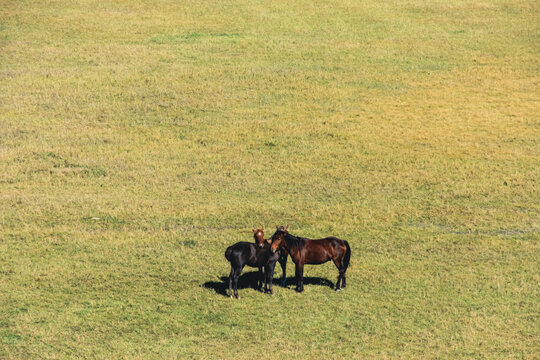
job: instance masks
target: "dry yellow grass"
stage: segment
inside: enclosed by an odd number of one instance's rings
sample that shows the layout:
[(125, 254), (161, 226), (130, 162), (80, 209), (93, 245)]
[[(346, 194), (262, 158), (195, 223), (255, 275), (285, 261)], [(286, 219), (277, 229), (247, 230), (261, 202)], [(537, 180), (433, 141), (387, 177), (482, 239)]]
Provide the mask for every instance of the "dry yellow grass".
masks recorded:
[[(0, 1), (0, 260), (0, 358), (233, 358), (237, 359), (344, 358), (438, 358), (537, 359), (540, 337), (538, 313), (540, 127), (539, 122), (539, 5), (533, 1), (369, 1), (119, 1), (80, 1)], [(309, 237), (333, 235), (349, 240), (353, 252), (346, 291), (336, 294), (318, 282), (338, 277), (332, 264), (305, 268), (312, 281), (302, 295), (278, 287), (274, 298), (245, 287), (240, 301), (233, 301), (215, 291), (229, 270), (222, 251), (233, 242), (250, 239), (252, 226), (287, 224), (293, 234)], [(247, 270), (243, 276), (244, 284), (252, 277)]]

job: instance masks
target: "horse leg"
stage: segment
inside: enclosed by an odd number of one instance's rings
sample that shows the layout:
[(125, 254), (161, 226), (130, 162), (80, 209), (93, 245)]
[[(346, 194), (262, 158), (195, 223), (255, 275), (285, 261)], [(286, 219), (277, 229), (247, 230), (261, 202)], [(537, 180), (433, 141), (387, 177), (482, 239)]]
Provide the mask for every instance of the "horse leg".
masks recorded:
[(297, 274), (297, 281), (298, 285), (297, 286), (297, 290), (298, 292), (302, 292), (304, 290), (303, 279), (303, 264), (298, 264), (297, 267), (298, 271), (297, 269), (298, 276)]
[(285, 256), (279, 258), (279, 260), (282, 270), (282, 279), (280, 283), (280, 286), (285, 287), (286, 285), (286, 272), (287, 254), (283, 255)]
[(295, 290), (298, 291), (299, 287), (299, 276), (298, 265), (295, 264), (295, 279), (296, 285)]
[(351, 251), (350, 246), (346, 240), (345, 242), (345, 248), (346, 246), (345, 254), (343, 260), (342, 269), (340, 269), (340, 271), (342, 278), (342, 288), (346, 288), (346, 278), (345, 274), (348, 267), (350, 263)]
[(261, 292), (262, 291), (266, 292), (267, 288), (268, 281), (267, 278), (267, 266), (266, 264), (263, 268), (263, 272), (261, 273), (262, 279), (264, 282), (264, 288), (261, 288)]
[(232, 286), (234, 274), (234, 269), (231, 263), (231, 271), (229, 276), (228, 287), (229, 285), (227, 295), (231, 297), (231, 298), (233, 297), (232, 292)]
[(343, 265), (341, 259), (338, 259), (334, 258), (333, 261), (337, 268), (339, 273), (335, 289), (336, 291), (340, 291), (342, 287), (340, 286), (343, 286), (344, 288), (345, 283), (344, 276), (345, 270), (346, 270)]
[(240, 266), (235, 269), (235, 271), (233, 284), (234, 286), (234, 296), (238, 299), (240, 299), (238, 292), (238, 280), (243, 268), (243, 266)]
[(263, 281), (265, 281), (264, 277), (263, 268), (264, 267), (259, 267), (259, 277), (257, 281), (257, 286), (256, 290), (261, 290), (263, 285)]
[(265, 294), (267, 290), (267, 278), (268, 270), (267, 265), (264, 265), (264, 288), (260, 290), (263, 291)]
[[(275, 267), (275, 262), (265, 266), (266, 279), (265, 286), (265, 293), (268, 293), (273, 295), (273, 291), (272, 287), (274, 271)], [(266, 285), (267, 283), (269, 287), (268, 291)]]

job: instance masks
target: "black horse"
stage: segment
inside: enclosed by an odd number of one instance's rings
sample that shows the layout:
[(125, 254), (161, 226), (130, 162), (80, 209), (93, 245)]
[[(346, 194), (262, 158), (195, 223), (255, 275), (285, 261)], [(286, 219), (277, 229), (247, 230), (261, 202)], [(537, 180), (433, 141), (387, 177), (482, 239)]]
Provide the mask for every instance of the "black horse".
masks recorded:
[(228, 296), (233, 297), (232, 291), (234, 286), (234, 296), (239, 300), (238, 289), (238, 279), (245, 265), (259, 268), (264, 267), (264, 291), (273, 295), (272, 284), (275, 264), (281, 256), (279, 252), (270, 253), (270, 244), (263, 239), (262, 243), (239, 242), (227, 248), (225, 254), (225, 258), (231, 263), (231, 271), (229, 277), (229, 285)]
[[(280, 250), (281, 255), (278, 260), (281, 266), (282, 270), (282, 279), (279, 286), (285, 287), (287, 278), (286, 277), (286, 265), (288, 257), (288, 253), (284, 250)], [(254, 235), (255, 243), (261, 248), (265, 246), (265, 243), (271, 244), (271, 239), (264, 239), (264, 226), (260, 229), (252, 229)], [(260, 289), (264, 280), (262, 265), (259, 269), (260, 278), (258, 281), (258, 288)]]

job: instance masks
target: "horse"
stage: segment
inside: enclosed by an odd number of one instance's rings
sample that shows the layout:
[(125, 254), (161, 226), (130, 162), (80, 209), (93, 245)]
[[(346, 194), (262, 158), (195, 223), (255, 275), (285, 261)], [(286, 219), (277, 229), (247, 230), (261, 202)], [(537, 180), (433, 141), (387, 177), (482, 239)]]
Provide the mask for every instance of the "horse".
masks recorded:
[(332, 259), (338, 269), (339, 273), (335, 289), (337, 292), (346, 287), (345, 273), (350, 263), (351, 251), (350, 247), (347, 241), (339, 239), (335, 237), (328, 237), (320, 239), (310, 239), (298, 237), (288, 233), (288, 226), (280, 227), (276, 227), (276, 231), (271, 238), (272, 243), (270, 249), (270, 253), (276, 253), (277, 249), (282, 249), (288, 252), (296, 266), (296, 291), (301, 293), (304, 289), (303, 280), (303, 270), (305, 264), (322, 264)]
[[(281, 254), (278, 260), (281, 266), (282, 270), (282, 279), (279, 286), (286, 287), (286, 266), (288, 255), (286, 251), (281, 251)], [(252, 229), (254, 236), (255, 242), (258, 246), (262, 248), (265, 243), (270, 243), (270, 239), (264, 239), (264, 226), (260, 229)], [(260, 279), (263, 279), (262, 267), (259, 267)], [(261, 281), (261, 286), (258, 282), (258, 287), (263, 286)]]
[[(264, 285), (264, 293), (273, 294), (272, 285), (273, 276), (275, 264), (282, 254), (270, 251), (270, 244), (263, 239), (263, 242), (255, 244), (248, 242), (239, 242), (227, 248), (225, 254), (225, 258), (231, 263), (231, 271), (229, 277), (229, 284), (228, 295), (232, 298), (232, 292), (234, 286), (234, 297), (240, 299), (238, 292), (238, 279), (245, 265), (259, 268), (264, 267), (265, 272)], [(259, 238), (254, 235), (256, 242)]]

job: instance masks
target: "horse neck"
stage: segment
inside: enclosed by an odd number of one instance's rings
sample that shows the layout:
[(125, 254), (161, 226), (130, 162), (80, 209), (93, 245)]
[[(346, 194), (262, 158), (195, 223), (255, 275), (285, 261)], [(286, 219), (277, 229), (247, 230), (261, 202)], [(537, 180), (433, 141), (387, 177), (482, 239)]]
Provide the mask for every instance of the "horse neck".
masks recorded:
[(287, 250), (291, 256), (293, 256), (293, 252), (296, 248), (298, 251), (298, 255), (300, 252), (300, 248), (299, 243), (301, 240), (297, 238), (292, 238), (292, 236), (288, 234), (284, 236), (285, 243), (287, 247)]
[[(258, 244), (259, 244), (259, 240), (258, 237), (254, 236), (255, 243)], [(263, 245), (267, 243), (267, 240), (263, 238), (262, 237), (262, 242), (261, 242)]]

